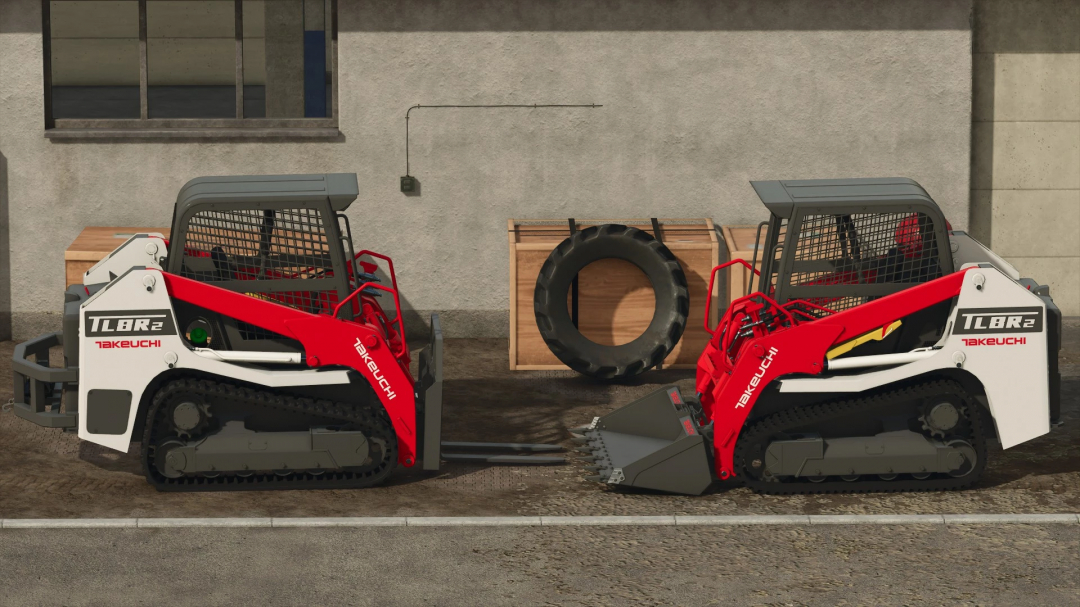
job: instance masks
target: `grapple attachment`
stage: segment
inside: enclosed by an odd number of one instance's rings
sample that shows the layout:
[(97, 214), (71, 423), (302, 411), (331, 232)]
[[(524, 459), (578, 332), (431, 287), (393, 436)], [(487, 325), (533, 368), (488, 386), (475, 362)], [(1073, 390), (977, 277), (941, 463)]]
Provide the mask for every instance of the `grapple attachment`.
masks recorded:
[(667, 386), (605, 416), (596, 418), (591, 424), (571, 430), (581, 449), (589, 454), (586, 458), (595, 474), (589, 478), (603, 483), (694, 495), (700, 495), (713, 481), (709, 443), (697, 422), (696, 412), (682, 397), (676, 386)]

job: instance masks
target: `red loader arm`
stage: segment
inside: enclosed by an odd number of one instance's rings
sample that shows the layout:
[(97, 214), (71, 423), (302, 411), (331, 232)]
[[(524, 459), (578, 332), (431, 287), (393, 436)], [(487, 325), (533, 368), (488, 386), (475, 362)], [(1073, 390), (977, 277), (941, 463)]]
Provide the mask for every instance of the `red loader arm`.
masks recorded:
[(696, 386), (706, 420), (713, 422), (713, 437), (717, 476), (723, 480), (734, 476), (734, 448), (747, 417), (765, 386), (779, 377), (794, 374), (819, 375), (823, 370), (828, 350), (838, 344), (932, 305), (945, 301), (959, 294), (966, 271), (960, 271), (841, 312), (817, 318), (807, 312), (807, 302), (793, 301), (782, 306), (760, 292), (736, 300), (727, 311), (698, 361)]
[(408, 359), (395, 356), (392, 345), (385, 339), (382, 329), (362, 322), (340, 320), (328, 314), (312, 314), (268, 300), (260, 299), (168, 273), (162, 273), (164, 280), (171, 297), (298, 340), (304, 348), (306, 364), (310, 367), (342, 366), (354, 369), (366, 379), (383, 404), (398, 436), (399, 462), (405, 466), (414, 466), (417, 456), (417, 435), (415, 385), (408, 366)]

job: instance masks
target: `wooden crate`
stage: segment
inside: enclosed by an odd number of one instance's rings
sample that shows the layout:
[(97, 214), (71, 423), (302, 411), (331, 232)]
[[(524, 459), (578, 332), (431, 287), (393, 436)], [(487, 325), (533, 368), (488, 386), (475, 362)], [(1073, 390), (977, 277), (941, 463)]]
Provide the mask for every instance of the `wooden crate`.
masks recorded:
[[(533, 301), (536, 279), (541, 267), (554, 247), (570, 235), (567, 222), (511, 219), (508, 223), (510, 292), (510, 347), (509, 358), (511, 370), (551, 370), (568, 369), (550, 351), (540, 335), (535, 320)], [(611, 345), (631, 342), (647, 328), (655, 308), (655, 298), (647, 277), (635, 266), (622, 260), (606, 259), (590, 264), (579, 275), (579, 328), (585, 336), (600, 344)], [(686, 329), (679, 343), (662, 364), (663, 368), (693, 368), (710, 335), (702, 327), (709, 273), (719, 262), (719, 240), (713, 223), (710, 219), (671, 220), (659, 220), (664, 243), (677, 258), (687, 277), (690, 300), (690, 311)], [(578, 220), (578, 229), (605, 223), (618, 223), (653, 232), (650, 220)], [(715, 309), (710, 322), (717, 322)]]
[[(761, 270), (762, 252), (759, 247), (764, 247), (763, 243), (754, 243), (758, 232), (758, 226), (735, 225), (721, 227), (728, 255), (728, 260), (743, 259), (749, 262), (753, 262), (757, 251), (755, 268)], [(726, 303), (728, 307), (732, 301), (749, 294), (750, 281), (752, 274), (745, 266), (739, 264), (730, 266), (727, 270), (728, 274)], [(761, 228), (761, 241), (765, 240), (767, 228)]]
[(81, 284), (84, 275), (87, 270), (114, 250), (131, 236), (137, 233), (162, 233), (167, 240), (170, 230), (166, 228), (125, 227), (86, 227), (65, 252), (65, 263), (66, 285)]

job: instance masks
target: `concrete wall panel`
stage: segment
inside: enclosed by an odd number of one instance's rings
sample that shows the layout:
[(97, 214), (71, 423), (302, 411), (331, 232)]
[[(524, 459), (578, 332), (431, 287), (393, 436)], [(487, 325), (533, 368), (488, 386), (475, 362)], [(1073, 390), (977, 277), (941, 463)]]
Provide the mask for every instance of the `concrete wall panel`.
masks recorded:
[(1080, 189), (1080, 122), (984, 122), (974, 124), (973, 142), (977, 152), (972, 177), (973, 187), (979, 189)]
[(1064, 54), (1031, 53), (1027, 54), (1002, 54), (976, 53), (974, 57), (974, 78), (994, 85), (987, 95), (976, 95), (973, 113), (974, 121), (1080, 121), (1080, 53)]
[(1077, 267), (1080, 262), (1080, 228), (1077, 217), (1080, 206), (1080, 2), (1073, 0), (976, 0), (974, 7), (974, 54), (971, 223), (973, 234), (1013, 262), (1028, 276), (1055, 286), (1054, 299), (1067, 315), (1080, 315), (1080, 295), (1077, 291)]
[(974, 15), (974, 53), (1080, 53), (1080, 31), (1075, 28), (1080, 19), (1080, 3), (1075, 0), (976, 0)]
[(1040, 257), (1005, 257), (1023, 276), (1032, 277), (1040, 283), (1048, 285), (1051, 290), (1051, 295), (1065, 316), (1076, 316), (1080, 315), (1080, 279), (1080, 258)]
[[(988, 189), (971, 191), (971, 205), (968, 230), (970, 234), (984, 245), (993, 248), (992, 238), (993, 210), (991, 200), (993, 191)], [(973, 167), (973, 177), (975, 171)]]
[(1003, 257), (1029, 256), (1034, 257), (1080, 257), (1080, 190), (994, 190), (992, 194), (993, 222), (993, 250)]

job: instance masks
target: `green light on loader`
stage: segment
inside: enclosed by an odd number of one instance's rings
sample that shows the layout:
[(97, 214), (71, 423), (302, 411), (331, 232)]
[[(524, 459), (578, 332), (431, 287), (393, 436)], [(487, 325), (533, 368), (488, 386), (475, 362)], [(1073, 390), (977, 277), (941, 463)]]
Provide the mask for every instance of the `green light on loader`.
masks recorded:
[(212, 340), (212, 333), (210, 325), (206, 320), (200, 318), (190, 323), (185, 332), (185, 336), (192, 345), (199, 347), (208, 347)]

